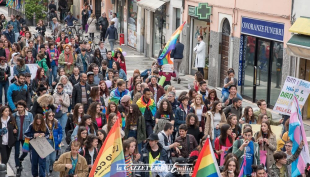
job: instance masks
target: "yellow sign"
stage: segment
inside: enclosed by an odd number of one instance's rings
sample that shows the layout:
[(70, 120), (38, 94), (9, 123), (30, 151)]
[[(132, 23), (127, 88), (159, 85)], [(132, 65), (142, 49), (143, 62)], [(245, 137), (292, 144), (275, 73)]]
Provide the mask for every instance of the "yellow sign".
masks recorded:
[[(281, 139), (282, 133), (282, 131), (283, 127), (281, 126), (277, 126), (271, 125), (271, 129), (273, 133), (274, 134), (276, 135), (276, 139), (278, 140)], [(253, 135), (258, 132), (260, 131), (261, 127), (261, 125), (259, 124), (251, 124), (253, 133)], [(242, 131), (243, 133), (243, 128), (244, 124), (242, 126)]]

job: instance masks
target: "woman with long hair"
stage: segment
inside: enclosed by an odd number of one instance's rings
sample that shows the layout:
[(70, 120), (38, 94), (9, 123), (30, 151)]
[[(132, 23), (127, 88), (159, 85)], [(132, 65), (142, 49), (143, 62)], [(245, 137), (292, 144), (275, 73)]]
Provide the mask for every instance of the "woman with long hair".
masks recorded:
[(227, 119), (227, 123), (230, 125), (232, 130), (232, 134), (234, 138), (234, 140), (241, 135), (241, 129), (239, 125), (238, 124), (237, 116), (234, 114), (230, 114)]
[(29, 48), (30, 47), (24, 46), (22, 50), (21, 51), (21, 56), (24, 60), (26, 56), (27, 54), (27, 52)]
[(221, 155), (223, 151), (222, 149), (223, 145), (225, 147), (231, 147), (233, 144), (235, 137), (233, 137), (232, 132), (231, 126), (228, 124), (223, 124), (220, 129), (220, 136), (215, 139), (214, 144), (214, 149), (216, 153), (215, 155), (218, 161), (219, 161)]
[(136, 85), (132, 83), (134, 82), (134, 77), (139, 75), (141, 80), (141, 83), (143, 78), (141, 78), (141, 74), (139, 70), (137, 69), (135, 69), (133, 73), (133, 77), (130, 78), (127, 83), (127, 87), (129, 91), (132, 91), (134, 86)]
[(130, 107), (129, 112), (126, 116), (126, 125), (124, 130), (125, 132), (125, 137), (123, 138), (127, 139), (130, 137), (132, 137), (136, 139), (137, 141), (138, 149), (140, 153), (142, 148), (142, 143), (147, 137), (146, 138), (146, 133), (145, 120), (141, 113), (138, 106), (135, 104), (131, 104)]
[[(111, 130), (113, 126), (119, 118), (115, 113), (112, 113), (108, 115), (108, 120), (107, 124), (102, 127), (102, 131), (103, 129), (107, 135), (108, 134), (110, 130)], [(121, 129), (120, 128), (121, 132), (121, 137), (123, 138), (125, 136), (125, 132)]]
[(205, 106), (206, 104), (208, 110), (211, 110), (212, 109), (212, 105), (214, 101), (219, 101), (219, 97), (218, 99), (216, 91), (217, 90), (213, 89), (209, 91), (208, 96), (204, 103), (205, 103)]
[(11, 57), (13, 53), (21, 53), (21, 49), (20, 45), (16, 42), (15, 41), (12, 45), (12, 49), (10, 53), (10, 55)]
[[(49, 138), (49, 130), (45, 122), (43, 114), (33, 114), (37, 116), (35, 116), (32, 124), (30, 124), (27, 130), (24, 135), (27, 138), (31, 139), (39, 137), (43, 137), (47, 139)], [(30, 148), (31, 156), (31, 171), (33, 176), (45, 176), (46, 168), (46, 158), (41, 158), (34, 148)], [(39, 172), (38, 174), (38, 170), (39, 168)]]
[(71, 151), (71, 145), (74, 141), (78, 141), (80, 145), (79, 148), (79, 152), (83, 150), (84, 144), (85, 141), (88, 135), (88, 132), (86, 127), (82, 126), (81, 125), (78, 129), (77, 134), (72, 141), (70, 141), (69, 145), (66, 150), (66, 152)]
[(268, 115), (266, 114), (261, 113), (261, 114), (258, 115), (257, 124), (261, 124), (263, 122), (267, 121), (271, 124), (269, 125), (273, 125), (277, 126), (281, 124), (283, 120), (284, 119), (280, 119), (280, 121), (278, 122), (274, 122), (276, 121), (270, 120), (268, 119)]
[(116, 61), (114, 61), (112, 65), (113, 70), (114, 70), (118, 71), (119, 75), (119, 78), (124, 80), (125, 82), (127, 80), (127, 76), (123, 69), (120, 67), (120, 63)]
[(204, 136), (202, 131), (202, 127), (199, 127), (199, 123), (197, 115), (196, 115), (193, 113), (189, 113), (186, 118), (186, 124), (188, 128), (187, 133), (188, 134), (190, 134), (194, 136), (197, 142), (200, 142), (200, 139)]
[(223, 171), (221, 174), (222, 177), (232, 177), (230, 176), (237, 177), (239, 174), (239, 166), (238, 162), (235, 158), (232, 158), (228, 159)]
[(195, 98), (193, 103), (192, 103), (190, 111), (191, 113), (195, 113), (197, 115), (199, 123), (199, 127), (203, 127), (202, 128), (204, 132), (205, 126), (205, 116), (207, 111), (207, 107), (204, 104), (202, 96), (203, 95), (197, 94)]
[[(87, 21), (88, 27), (89, 25), (88, 30), (89, 36), (93, 41), (94, 39), (94, 34), (96, 31), (96, 24), (97, 22), (96, 17), (94, 13), (91, 13), (89, 16), (88, 20)], [(91, 7), (89, 6), (88, 6), (89, 8)]]
[[(23, 58), (19, 57), (18, 56), (16, 64), (13, 68), (13, 74), (16, 80), (17, 78), (17, 76), (22, 73), (24, 74), (26, 73), (30, 73), (30, 71), (29, 67), (25, 64), (25, 60)], [(37, 72), (38, 74), (38, 70), (41, 68), (38, 68)]]
[(76, 60), (74, 55), (73, 54), (72, 48), (71, 45), (66, 44), (64, 47), (64, 53), (61, 53), (59, 57), (58, 64), (59, 62), (59, 66), (63, 67), (65, 70), (66, 75), (71, 75), (73, 72), (74, 65), (75, 61)]
[(93, 166), (94, 163), (97, 157), (98, 153), (97, 144), (98, 146), (98, 137), (92, 134), (90, 135), (88, 135), (84, 143), (85, 146), (84, 147), (79, 153), (86, 159), (88, 167), (89, 167), (89, 172)]
[(90, 63), (94, 63), (97, 64), (98, 67), (101, 66), (101, 62), (103, 61), (103, 57), (101, 55), (100, 50), (98, 47), (96, 50), (95, 48), (94, 54), (90, 61)]
[(97, 102), (92, 102), (94, 103), (91, 103), (88, 109), (87, 114), (91, 116), (92, 120), (92, 122), (93, 122), (97, 125), (98, 129), (101, 129), (106, 123), (106, 118), (105, 114), (102, 113), (101, 108), (101, 104)]
[(131, 92), (131, 99), (132, 101), (137, 93), (141, 94), (142, 89), (141, 88), (141, 83), (136, 83), (133, 90)]
[[(174, 114), (172, 110), (172, 107), (170, 103), (167, 99), (163, 99), (160, 104), (159, 108), (156, 112), (155, 117), (154, 115), (155, 121), (157, 124), (160, 118), (161, 119), (168, 120), (173, 126), (175, 122)], [(160, 129), (159, 131), (161, 131)]]
[(214, 143), (214, 141), (219, 135), (220, 137), (220, 125), (227, 122), (226, 119), (226, 117), (222, 109), (222, 103), (218, 101), (214, 101), (212, 107), (212, 109), (206, 113), (207, 120), (206, 121), (204, 133), (204, 135), (209, 135), (213, 143)]
[(30, 31), (26, 31), (25, 33), (25, 37), (22, 39), (22, 43), (24, 47), (27, 46), (25, 47), (29, 47), (28, 41), (31, 40), (31, 36), (32, 36)]
[(103, 79), (102, 81), (99, 82), (100, 92), (100, 97), (102, 97), (104, 101), (103, 104), (105, 106), (109, 105), (108, 104), (109, 99), (110, 97), (110, 93), (106, 83)]
[(124, 157), (125, 159), (126, 169), (130, 169), (129, 170), (126, 171), (126, 177), (132, 177), (136, 176), (134, 171), (129, 168), (132, 167), (130, 166), (136, 163), (134, 162), (138, 162), (141, 156), (138, 152), (138, 154), (135, 153), (136, 149), (136, 147), (137, 143), (135, 138), (132, 137), (123, 141)]
[(32, 113), (33, 115), (40, 114), (44, 115), (45, 113), (51, 109), (54, 113), (56, 111), (56, 107), (54, 105), (54, 97), (52, 95), (46, 94), (42, 94), (44, 95), (39, 96), (35, 102), (34, 103), (32, 109)]
[(117, 117), (121, 119), (121, 115), (119, 111), (118, 110), (118, 106), (115, 104), (117, 103), (111, 102), (110, 101), (106, 109), (106, 117), (108, 120), (109, 117), (109, 115), (110, 113), (114, 113), (118, 116)]
[(12, 48), (11, 44), (9, 40), (6, 39), (2, 42), (4, 42), (4, 47), (6, 54), (6, 59), (8, 63), (11, 59), (11, 54)]
[(203, 82), (203, 74), (202, 76), (201, 72), (197, 71), (195, 74), (194, 87), (194, 88), (196, 91), (197, 93), (199, 90), (199, 84), (202, 80)]
[(90, 105), (92, 103), (97, 102), (95, 103), (100, 103), (101, 106), (105, 106), (105, 103), (103, 97), (100, 96), (100, 87), (96, 86), (93, 86), (95, 87), (91, 87), (93, 88), (91, 89), (88, 101), (88, 105)]
[(11, 115), (10, 108), (7, 106), (2, 106), (0, 109), (0, 114), (1, 120), (0, 129), (2, 130), (0, 134), (1, 134), (0, 139), (0, 143), (1, 163), (3, 164), (7, 164), (10, 157), (11, 150), (12, 148), (15, 144), (17, 133), (17, 126), (15, 118)]
[(74, 140), (74, 138), (77, 134), (78, 130), (80, 126), (84, 126), (87, 130), (88, 131), (88, 135), (91, 134), (97, 135), (96, 134), (97, 129), (98, 131), (97, 125), (93, 122), (92, 121), (92, 117), (90, 115), (86, 114), (82, 117), (81, 121), (78, 126), (76, 126), (71, 135), (71, 140)]
[(40, 51), (40, 46), (43, 45), (44, 45), (43, 40), (44, 40), (42, 35), (39, 34), (35, 40), (34, 38), (35, 42), (34, 46), (36, 49), (37, 53), (41, 52)]
[(207, 140), (208, 136), (203, 136), (201, 140), (199, 141), (199, 145), (195, 148), (196, 149), (192, 151), (189, 156), (189, 161), (192, 162), (193, 162), (197, 159), (198, 159), (199, 154), (203, 148), (204, 145)]
[[(71, 135), (75, 127), (80, 123), (82, 118), (84, 115), (84, 109), (83, 104), (79, 103), (78, 103), (74, 106), (73, 113), (74, 114), (70, 114), (69, 113), (68, 118), (65, 129), (66, 136), (68, 137), (70, 136), (71, 138)], [(71, 134), (68, 134), (69, 133)]]
[(132, 84), (129, 88), (128, 90), (130, 91), (134, 90), (137, 83), (141, 83), (142, 82), (141, 77), (140, 75), (135, 75), (137, 76), (134, 76), (132, 80)]
[(188, 94), (189, 96), (189, 105), (191, 105), (194, 101), (196, 97), (197, 93), (198, 94), (196, 90), (194, 89), (190, 89)]
[(38, 68), (36, 73), (36, 77), (33, 79), (32, 84), (32, 90), (35, 92), (39, 86), (40, 85), (45, 82), (45, 83), (49, 83), (48, 81), (48, 77), (45, 75), (44, 70), (43, 68)]
[(276, 137), (274, 133), (273, 133), (269, 122), (266, 121), (261, 123), (261, 128), (259, 132), (254, 135), (255, 141), (258, 143), (260, 152), (261, 151), (266, 151), (266, 162), (260, 162), (266, 164), (267, 167), (269, 167), (273, 164), (275, 163), (273, 154), (276, 150), (277, 146)]
[(107, 135), (105, 131), (101, 129), (98, 129), (97, 133), (98, 135), (98, 147), (97, 145), (98, 149), (99, 150), (100, 150), (105, 140)]
[(245, 106), (244, 112), (242, 117), (239, 121), (240, 124), (248, 123), (249, 124), (256, 124), (257, 122), (254, 116), (254, 114), (253, 110), (251, 106), (247, 106), (246, 108)]
[(56, 159), (56, 151), (58, 150), (60, 150), (60, 145), (62, 140), (63, 134), (62, 128), (60, 124), (56, 118), (55, 119), (55, 114), (51, 111), (49, 111), (45, 113), (45, 122), (48, 127), (49, 131), (49, 138), (47, 139), (50, 144), (54, 149), (55, 151), (54, 151), (46, 157), (46, 171), (47, 175), (45, 176), (49, 176), (49, 170), (52, 169), (54, 163)]
[(125, 58), (121, 51), (117, 51), (114, 56), (115, 56), (114, 59), (116, 61), (120, 63), (121, 70), (122, 69), (125, 73), (126, 75), (127, 73)]

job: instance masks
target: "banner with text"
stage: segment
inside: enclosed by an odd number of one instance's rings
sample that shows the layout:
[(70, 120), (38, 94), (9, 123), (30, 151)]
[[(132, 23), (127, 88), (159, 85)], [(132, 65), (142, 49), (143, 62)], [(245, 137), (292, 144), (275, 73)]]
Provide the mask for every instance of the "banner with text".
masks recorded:
[(310, 82), (304, 80), (289, 76), (287, 76), (287, 77), (281, 91), (277, 101), (273, 109), (273, 110), (285, 115), (290, 115), (291, 113), (291, 107), (293, 100), (294, 92), (295, 94), (297, 99), (300, 107), (300, 109), (302, 109), (309, 95), (310, 91)]

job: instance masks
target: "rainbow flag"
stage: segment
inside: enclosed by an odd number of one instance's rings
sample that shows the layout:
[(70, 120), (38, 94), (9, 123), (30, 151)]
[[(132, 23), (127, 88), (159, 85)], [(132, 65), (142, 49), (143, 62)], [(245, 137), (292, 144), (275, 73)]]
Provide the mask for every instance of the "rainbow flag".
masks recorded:
[(30, 138), (27, 138), (25, 137), (24, 143), (22, 147), (22, 152), (29, 152), (30, 148), (29, 150)]
[(240, 172), (238, 177), (246, 177), (244, 170), (245, 170), (246, 164), (246, 156), (244, 156), (244, 160), (242, 164)]
[(292, 150), (292, 154), (294, 154), (297, 150), (302, 139), (305, 143), (304, 142), (304, 147), (299, 156), (297, 160), (294, 161), (291, 165), (292, 170), (290, 171), (292, 172), (291, 176), (294, 177), (305, 173), (306, 164), (310, 162), (309, 153), (309, 149), (306, 136), (305, 130), (303, 124), (300, 107), (297, 99), (295, 95), (294, 95), (293, 99), (293, 103), (291, 108), (291, 112), (289, 126), (289, 137), (293, 144)]
[(210, 139), (208, 138), (205, 143), (202, 149), (194, 168), (193, 177), (221, 177), (217, 162), (216, 160)]
[(89, 177), (126, 177), (126, 172), (123, 168), (124, 171), (118, 171), (117, 168), (118, 165), (124, 166), (125, 162), (122, 143), (121, 135), (120, 130), (121, 130), (120, 123), (120, 118), (119, 118), (112, 128), (108, 134), (106, 139), (103, 144), (97, 157), (89, 174)]
[(158, 58), (158, 64), (160, 65), (169, 64), (173, 64), (173, 62), (170, 57), (170, 54), (173, 49), (174, 49), (178, 38), (186, 22), (184, 22), (172, 35), (170, 39), (166, 44), (166, 45), (161, 54)]

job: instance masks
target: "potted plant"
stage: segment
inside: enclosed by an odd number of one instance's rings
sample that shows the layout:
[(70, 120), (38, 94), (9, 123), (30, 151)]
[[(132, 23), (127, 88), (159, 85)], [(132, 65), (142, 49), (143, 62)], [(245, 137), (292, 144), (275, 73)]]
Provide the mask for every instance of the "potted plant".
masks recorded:
[(31, 25), (36, 26), (36, 24), (33, 24), (34, 12), (35, 14), (35, 23), (37, 23), (39, 19), (44, 19), (46, 16), (42, 11), (46, 10), (46, 5), (45, 7), (42, 3), (41, 4), (42, 0), (25, 0), (25, 7), (26, 23), (29, 23), (26, 25)]

